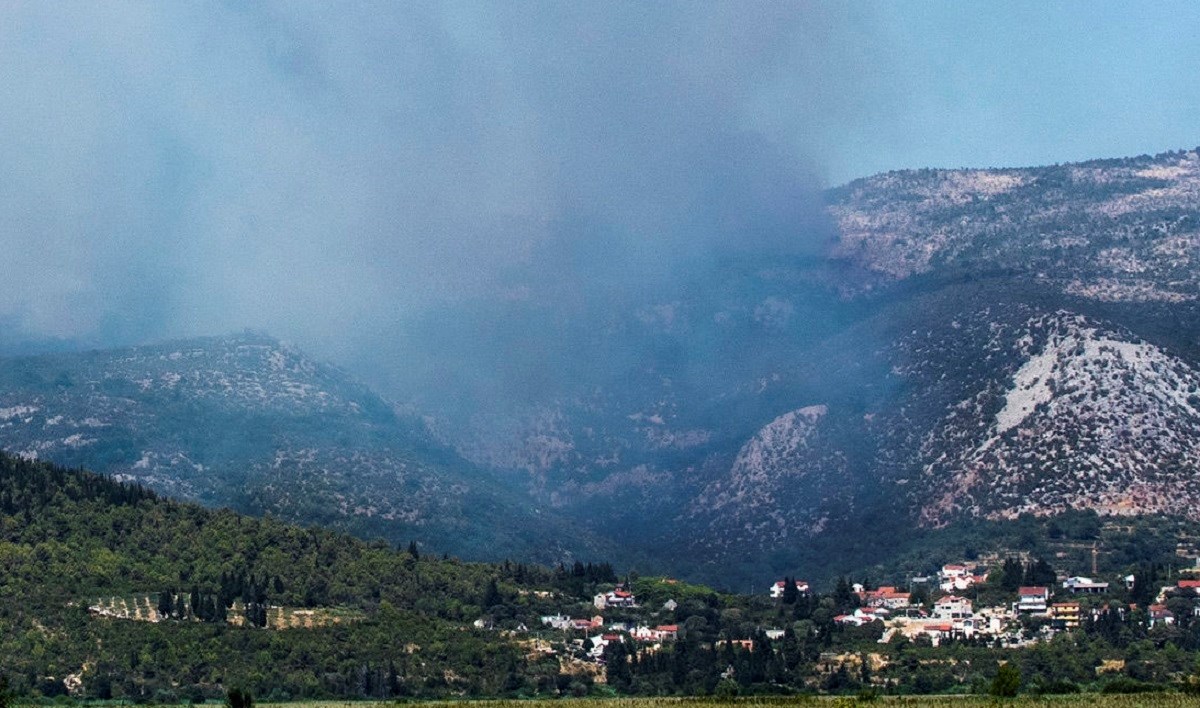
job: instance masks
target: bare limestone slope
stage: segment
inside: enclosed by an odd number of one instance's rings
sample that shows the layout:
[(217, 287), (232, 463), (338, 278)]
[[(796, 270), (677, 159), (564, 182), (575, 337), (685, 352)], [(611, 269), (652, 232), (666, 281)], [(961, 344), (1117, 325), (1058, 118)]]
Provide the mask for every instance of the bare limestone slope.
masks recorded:
[(942, 525), (961, 513), (1008, 519), (1022, 513), (1050, 514), (1070, 509), (1090, 509), (1109, 515), (1172, 513), (1200, 518), (1194, 499), (1200, 498), (1200, 372), (1191, 364), (1129, 334), (1110, 331), (1081, 316), (1060, 312), (1031, 319), (1018, 339), (991, 345), (1011, 347), (1021, 360), (1002, 392), (990, 387), (962, 401), (928, 432), (921, 450), (923, 463), (919, 486), (930, 494), (919, 504), (922, 522)]

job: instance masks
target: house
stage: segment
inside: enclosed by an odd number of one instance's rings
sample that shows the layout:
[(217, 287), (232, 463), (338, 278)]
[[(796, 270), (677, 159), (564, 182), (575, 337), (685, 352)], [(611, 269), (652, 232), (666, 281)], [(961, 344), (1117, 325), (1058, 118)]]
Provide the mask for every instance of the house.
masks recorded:
[(1097, 582), (1088, 577), (1077, 576), (1069, 578), (1062, 583), (1062, 587), (1069, 592), (1073, 594), (1101, 594), (1107, 592), (1109, 588), (1109, 583), (1105, 582)]
[(907, 607), (911, 604), (911, 593), (899, 591), (895, 586), (883, 586), (875, 590), (862, 592), (859, 596), (862, 603), (870, 607), (882, 607), (892, 609)]
[(1047, 605), (1050, 594), (1048, 588), (1040, 586), (1032, 586), (1018, 588), (1018, 597), (1017, 610), (1021, 612), (1042, 613), (1047, 612)]
[[(779, 599), (783, 597), (786, 582), (782, 580), (776, 582), (771, 586), (770, 595), (773, 599)], [(806, 594), (810, 592), (810, 587), (808, 582), (795, 579), (794, 584), (797, 591), (802, 594)]]
[(555, 629), (563, 629), (563, 630), (571, 628), (572, 619), (567, 616), (559, 614), (561, 615), (540, 616), (540, 620), (543, 625), (549, 626)]
[(1188, 579), (1178, 580), (1177, 589), (1184, 591), (1188, 591), (1189, 590), (1197, 594), (1200, 594), (1200, 580)]
[(862, 619), (865, 623), (875, 621), (885, 621), (891, 613), (888, 609), (881, 607), (872, 607), (870, 608), (858, 608), (854, 611), (853, 616)]
[(672, 641), (677, 639), (678, 633), (678, 625), (670, 624), (672, 625), (659, 625), (653, 630), (657, 632), (659, 640), (668, 640)]
[(773, 640), (779, 640), (785, 636), (785, 630), (776, 628), (770, 628), (765, 630), (764, 629), (764, 634), (768, 639)]
[(940, 620), (945, 620), (962, 619), (968, 617), (972, 614), (972, 604), (969, 599), (952, 595), (940, 598), (934, 605), (933, 610), (933, 617)]
[(752, 652), (754, 649), (754, 642), (750, 639), (735, 639), (733, 640), (720, 640), (716, 642), (714, 646), (719, 649), (728, 646), (739, 648)]
[(670, 612), (674, 612), (678, 607), (678, 603), (673, 599), (669, 599), (663, 604), (662, 609), (665, 611)]
[(874, 620), (864, 618), (863, 616), (843, 615), (834, 616), (833, 620), (835, 623), (847, 626), (860, 626)]
[(987, 573), (977, 574), (975, 566), (960, 564), (946, 564), (938, 573), (939, 587), (942, 591), (951, 593), (965, 591), (974, 585), (986, 581)]
[(1063, 602), (1061, 603), (1053, 603), (1049, 609), (1049, 615), (1053, 626), (1057, 629), (1069, 630), (1080, 627), (1081, 613), (1080, 603), (1076, 602)]
[(596, 595), (593, 599), (594, 606), (598, 609), (605, 609), (609, 607), (624, 608), (631, 608), (636, 607), (636, 599), (634, 595), (625, 589), (619, 587), (616, 589), (606, 593)]
[(1149, 617), (1149, 626), (1152, 628), (1156, 626), (1168, 626), (1174, 624), (1175, 620), (1174, 614), (1164, 605), (1160, 604), (1155, 604), (1148, 607)]
[(589, 638), (591, 646), (588, 650), (588, 655), (595, 659), (602, 658), (605, 649), (612, 640), (603, 635), (597, 635)]
[(954, 633), (954, 628), (952, 623), (931, 623), (923, 626), (922, 633), (930, 637), (933, 646), (938, 646), (941, 640), (953, 637)]

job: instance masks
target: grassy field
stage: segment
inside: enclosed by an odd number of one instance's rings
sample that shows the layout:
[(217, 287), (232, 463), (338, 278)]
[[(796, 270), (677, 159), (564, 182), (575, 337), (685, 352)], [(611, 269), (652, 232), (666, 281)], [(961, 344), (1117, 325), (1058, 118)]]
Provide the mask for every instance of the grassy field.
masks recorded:
[[(966, 706), (1065, 706), (1097, 708), (1167, 708), (1200, 706), (1200, 697), (1171, 693), (1156, 694), (1113, 695), (1085, 694), (1062, 696), (1023, 696), (1013, 699), (998, 699), (985, 696), (884, 696), (868, 701), (847, 697), (756, 697), (727, 699), (703, 698), (628, 698), (606, 699), (568, 699), (548, 701), (495, 700), (426, 702), (415, 704), (435, 708), (527, 708), (535, 704), (551, 705), (560, 708), (652, 708), (656, 706), (676, 706), (680, 708), (748, 708), (799, 705), (824, 706), (835, 708), (854, 706), (900, 706), (908, 708), (960, 708)], [(283, 708), (395, 708), (395, 703), (331, 702), (298, 702), (273, 705)], [(273, 704), (257, 704), (262, 708)]]

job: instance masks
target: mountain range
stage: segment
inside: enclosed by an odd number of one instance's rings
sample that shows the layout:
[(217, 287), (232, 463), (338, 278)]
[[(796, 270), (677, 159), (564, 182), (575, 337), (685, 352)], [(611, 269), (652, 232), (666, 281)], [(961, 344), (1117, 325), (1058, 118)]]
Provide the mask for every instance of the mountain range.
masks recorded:
[(555, 560), (600, 553), (622, 565), (641, 564), (727, 586), (789, 574), (825, 580), (851, 563), (877, 562), (904, 551), (911, 540), (961, 527), (1083, 511), (1105, 516), (1167, 515), (1198, 521), (1200, 429), (1200, 157), (1193, 151), (1023, 169), (898, 171), (863, 179), (825, 193), (826, 227), (795, 235), (803, 249), (719, 251), (678, 278), (621, 289), (581, 284), (579, 297), (563, 297), (563, 282), (534, 271), (513, 273), (504, 295), (446, 305), (412, 324), (404, 375), (381, 383), (391, 403), (341, 371), (259, 334), (7, 359), (0, 368), (0, 446), (21, 456), (88, 466), (175, 496), (405, 541), (472, 556)]

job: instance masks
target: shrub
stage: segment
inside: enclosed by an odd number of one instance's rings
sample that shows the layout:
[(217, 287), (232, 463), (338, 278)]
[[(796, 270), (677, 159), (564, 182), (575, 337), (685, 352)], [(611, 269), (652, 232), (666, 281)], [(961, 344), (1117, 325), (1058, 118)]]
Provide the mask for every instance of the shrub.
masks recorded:
[(1021, 681), (1021, 674), (1016, 665), (1010, 662), (1000, 665), (990, 687), (990, 695), (998, 697), (1015, 697), (1019, 692)]
[(233, 688), (228, 691), (225, 704), (229, 708), (253, 708), (254, 704), (252, 694), (239, 688)]
[(1069, 694), (1081, 693), (1081, 687), (1077, 684), (1073, 682), (1065, 680), (1055, 680), (1042, 683), (1035, 687), (1034, 692), (1038, 694), (1048, 695)]
[(1157, 692), (1164, 690), (1159, 685), (1130, 678), (1121, 677), (1113, 680), (1108, 683), (1102, 688), (1101, 693), (1106, 694), (1131, 694)]

